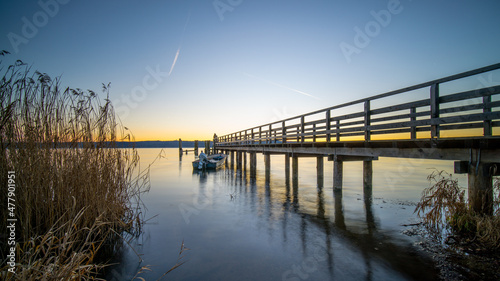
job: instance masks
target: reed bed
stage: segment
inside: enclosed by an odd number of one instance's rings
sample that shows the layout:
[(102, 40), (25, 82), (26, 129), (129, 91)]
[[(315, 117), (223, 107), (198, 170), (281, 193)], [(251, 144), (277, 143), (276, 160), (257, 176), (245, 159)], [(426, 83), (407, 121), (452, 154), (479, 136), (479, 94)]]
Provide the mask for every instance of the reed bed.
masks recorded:
[[(1, 229), (6, 230), (8, 215), (6, 208), (9, 170), (15, 173), (15, 205), (14, 216), (17, 220), (15, 229), (16, 249), (15, 274), (9, 273), (5, 260), (1, 266), (1, 280), (95, 280), (109, 257), (122, 243), (122, 238), (134, 236), (141, 232), (142, 218), (140, 194), (149, 188), (148, 173), (139, 171), (139, 158), (136, 149), (116, 149), (116, 141), (131, 138), (117, 121), (109, 97), (109, 85), (103, 85), (102, 91), (106, 97), (102, 101), (94, 91), (67, 88), (63, 90), (59, 78), (53, 79), (44, 73), (34, 72), (20, 60), (6, 68), (0, 63), (0, 71), (3, 75), (0, 84), (0, 202), (4, 209), (0, 213)], [(3, 233), (0, 242), (1, 259), (5, 258), (9, 250), (6, 237)], [(7, 53), (0, 51), (0, 59)]]
[(465, 189), (458, 185), (458, 181), (449, 174), (443, 171), (435, 171), (428, 176), (431, 186), (423, 190), (421, 200), (417, 205), (415, 212), (421, 217), (426, 225), (431, 229), (435, 230), (439, 233), (443, 227), (447, 228), (452, 236), (457, 235), (453, 238), (461, 237), (466, 241), (477, 243), (485, 250), (494, 252), (500, 250), (500, 180), (496, 177), (493, 186), (495, 197), (493, 202), (494, 214), (490, 216), (476, 213), (470, 208), (465, 195)]

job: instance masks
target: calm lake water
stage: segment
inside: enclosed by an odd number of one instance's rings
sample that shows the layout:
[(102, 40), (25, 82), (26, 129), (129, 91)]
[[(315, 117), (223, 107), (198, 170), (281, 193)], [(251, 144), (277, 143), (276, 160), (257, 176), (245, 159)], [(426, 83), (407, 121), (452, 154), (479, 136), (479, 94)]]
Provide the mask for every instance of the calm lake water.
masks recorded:
[[(249, 173), (226, 168), (209, 173), (193, 172), (191, 163), (194, 159), (193, 152), (179, 160), (178, 149), (164, 149), (166, 157), (157, 161), (151, 168), (151, 190), (142, 197), (147, 208), (146, 217), (151, 218), (145, 226), (143, 235), (132, 244), (143, 260), (142, 264), (134, 252), (126, 246), (117, 260), (120, 264), (109, 271), (108, 280), (130, 280), (141, 266), (148, 265), (153, 270), (137, 275), (147, 280), (156, 280), (176, 264), (182, 242), (190, 249), (183, 260), (187, 262), (167, 275), (162, 280), (422, 280), (438, 279), (430, 258), (417, 251), (415, 245), (419, 238), (407, 236), (402, 233), (407, 227), (402, 225), (418, 222), (413, 212), (423, 189), (429, 185), (426, 177), (435, 169), (453, 172), (453, 163), (449, 161), (383, 158), (373, 162), (373, 190), (371, 196), (363, 194), (362, 162), (344, 162), (344, 189), (340, 192), (333, 192), (333, 163), (325, 160), (324, 188), (317, 188), (316, 158), (299, 158), (299, 183), (295, 187), (285, 179), (284, 156), (271, 156), (271, 174), (269, 182), (265, 181), (263, 156), (258, 154), (256, 179), (251, 179)], [(161, 149), (139, 149), (142, 166), (146, 167), (160, 153)], [(455, 175), (462, 186), (466, 186), (466, 175)]]

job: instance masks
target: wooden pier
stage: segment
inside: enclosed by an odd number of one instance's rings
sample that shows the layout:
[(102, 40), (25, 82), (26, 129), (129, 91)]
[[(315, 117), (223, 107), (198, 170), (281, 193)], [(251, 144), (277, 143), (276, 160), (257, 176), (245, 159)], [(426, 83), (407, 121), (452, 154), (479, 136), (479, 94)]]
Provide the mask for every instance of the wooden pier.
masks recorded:
[(469, 173), (469, 200), (471, 207), (482, 213), (491, 214), (493, 198), (492, 177), (500, 174), (500, 85), (465, 88), (461, 85), (479, 76), (500, 69), (500, 63), (405, 88), (350, 102), (217, 137), (215, 141), (214, 149), (232, 155), (230, 164), (233, 168), (236, 153), (236, 168), (241, 169), (242, 165), (241, 161), (249, 154), (251, 175), (255, 175), (256, 167), (256, 153), (264, 153), (266, 179), (270, 173), (271, 165), (271, 154), (281, 154), (285, 156), (285, 171), (287, 180), (290, 176), (290, 162), (292, 162), (292, 181), (298, 181), (299, 157), (317, 157), (318, 185), (323, 185), (324, 158), (334, 162), (334, 190), (341, 190), (343, 178), (343, 161), (363, 161), (363, 171), (364, 193), (371, 193), (372, 183), (372, 162), (382, 157), (419, 158), (449, 160), (455, 161), (455, 173)]

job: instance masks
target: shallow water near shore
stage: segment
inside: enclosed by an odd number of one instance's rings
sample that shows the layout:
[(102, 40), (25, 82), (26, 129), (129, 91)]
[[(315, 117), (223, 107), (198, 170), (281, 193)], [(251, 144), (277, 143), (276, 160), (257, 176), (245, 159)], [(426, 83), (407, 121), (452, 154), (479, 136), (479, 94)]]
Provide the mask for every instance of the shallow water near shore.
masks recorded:
[[(193, 172), (191, 162), (195, 159), (192, 152), (179, 160), (178, 149), (164, 149), (166, 157), (158, 160), (151, 168), (151, 190), (141, 197), (146, 207), (146, 218), (151, 218), (145, 225), (143, 234), (131, 244), (143, 261), (127, 245), (116, 258), (117, 265), (109, 269), (107, 280), (130, 280), (143, 265), (153, 269), (137, 276), (154, 281), (176, 264), (182, 242), (189, 249), (182, 260), (187, 262), (167, 275), (164, 280), (430, 280), (438, 278), (432, 260), (414, 246), (419, 238), (402, 234), (408, 225), (418, 221), (414, 210), (424, 188), (428, 186), (427, 176), (434, 170), (453, 171), (453, 161), (382, 158), (373, 162), (373, 186), (371, 194), (363, 192), (362, 162), (344, 162), (344, 178), (342, 192), (333, 192), (333, 163), (325, 160), (323, 188), (317, 183), (315, 158), (299, 158), (299, 180), (297, 186), (285, 178), (284, 156), (271, 156), (271, 177), (266, 181), (262, 154), (257, 157), (257, 177), (251, 178), (248, 170), (237, 171), (228, 167), (212, 172)], [(160, 153), (161, 149), (139, 149), (142, 167), (146, 167)], [(462, 186), (466, 186), (466, 175), (454, 175)]]

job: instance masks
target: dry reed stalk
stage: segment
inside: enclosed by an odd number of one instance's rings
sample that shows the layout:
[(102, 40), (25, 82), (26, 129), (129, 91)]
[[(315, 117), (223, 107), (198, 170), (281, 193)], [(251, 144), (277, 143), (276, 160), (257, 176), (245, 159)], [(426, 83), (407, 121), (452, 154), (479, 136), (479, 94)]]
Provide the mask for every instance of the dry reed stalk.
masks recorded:
[[(117, 149), (116, 144), (119, 135), (124, 135), (123, 127), (117, 123), (109, 97), (109, 85), (103, 85), (103, 91), (106, 96), (103, 103), (95, 92), (69, 88), (61, 90), (59, 78), (51, 79), (47, 74), (36, 72), (32, 75), (29, 67), (18, 61), (6, 69), (0, 82), (0, 202), (7, 202), (7, 171), (15, 171), (15, 201), (16, 235), (18, 258), (15, 276), (6, 274), (6, 267), (0, 269), (4, 280), (56, 280), (92, 279), (102, 266), (94, 264), (100, 259), (106, 245), (114, 249), (121, 236), (114, 233), (128, 233), (132, 236), (139, 234), (142, 225), (140, 194), (148, 189), (148, 173), (138, 172), (139, 157), (136, 149)], [(6, 239), (1, 239), (0, 246), (1, 255), (5, 258), (7, 250)], [(6, 230), (7, 212), (0, 212), (0, 225)]]
[(431, 229), (440, 230), (443, 226), (447, 227), (453, 232), (480, 242), (486, 249), (500, 249), (500, 180), (495, 178), (494, 189), (496, 196), (494, 202), (494, 206), (495, 212), (493, 216), (481, 215), (476, 213), (470, 208), (465, 196), (465, 189), (460, 187), (457, 180), (443, 171), (434, 171), (428, 176), (431, 186), (423, 190), (421, 200), (417, 205), (415, 211)]

